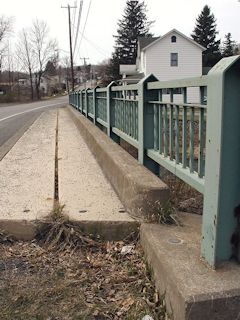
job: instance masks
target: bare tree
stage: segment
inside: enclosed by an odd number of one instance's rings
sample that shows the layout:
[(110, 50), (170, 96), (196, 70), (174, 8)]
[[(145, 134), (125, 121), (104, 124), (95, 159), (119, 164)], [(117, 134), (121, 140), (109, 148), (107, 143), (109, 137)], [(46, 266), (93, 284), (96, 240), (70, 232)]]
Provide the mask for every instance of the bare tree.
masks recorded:
[(19, 35), (19, 38), (17, 46), (17, 55), (21, 63), (23, 69), (28, 73), (30, 82), (32, 101), (34, 97), (34, 91), (36, 91), (36, 96), (38, 100), (42, 96), (40, 91), (41, 81), (46, 70), (47, 63), (50, 61), (56, 61), (57, 44), (56, 40), (49, 39), (49, 30), (45, 21), (35, 20), (31, 28), (27, 29), (23, 29)]
[(56, 54), (57, 50), (57, 41), (48, 38), (49, 30), (46, 22), (37, 19), (33, 23), (31, 31), (31, 43), (35, 58), (36, 65), (35, 68), (35, 86), (37, 98), (40, 99), (40, 86), (42, 77), (43, 77), (46, 66), (49, 60), (53, 60)]
[(2, 16), (0, 16), (0, 75), (3, 67), (4, 54), (5, 54), (7, 49), (7, 45), (5, 41), (6, 38), (12, 30), (13, 19), (8, 17)]
[(28, 73), (30, 82), (31, 94), (31, 98), (33, 101), (34, 97), (34, 81), (33, 77), (36, 63), (35, 55), (33, 50), (29, 36), (30, 34), (29, 30), (25, 29), (24, 29), (20, 32), (19, 36), (19, 39), (16, 48), (16, 52), (22, 67), (24, 71)]

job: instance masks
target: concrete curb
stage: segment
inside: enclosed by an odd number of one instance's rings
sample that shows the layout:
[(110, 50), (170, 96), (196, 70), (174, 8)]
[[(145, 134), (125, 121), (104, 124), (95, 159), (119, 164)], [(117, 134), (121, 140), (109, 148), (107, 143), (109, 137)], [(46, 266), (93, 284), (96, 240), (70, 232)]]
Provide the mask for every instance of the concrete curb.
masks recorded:
[(18, 240), (29, 241), (33, 240), (35, 237), (37, 233), (37, 228), (36, 221), (18, 220), (9, 220), (5, 219), (7, 220), (0, 220), (0, 230), (11, 236), (12, 236)]
[[(102, 241), (120, 241), (125, 239), (139, 232), (140, 226), (137, 221), (130, 222), (126, 221), (78, 221), (71, 219), (69, 219), (70, 222), (80, 228), (83, 233), (87, 235), (91, 235), (95, 237), (99, 237)], [(26, 241), (30, 241), (34, 239), (38, 233), (42, 226), (47, 220), (43, 218), (44, 219), (30, 221), (26, 220), (0, 220), (0, 231), (2, 231), (18, 240)]]
[(107, 136), (98, 128), (77, 111), (70, 106), (68, 106), (69, 113), (91, 151), (96, 158), (104, 173), (112, 185), (128, 212), (135, 217), (143, 218), (147, 218), (160, 209), (159, 206), (163, 205), (169, 200), (169, 188), (157, 177), (134, 159), (124, 150)]
[(183, 226), (171, 226), (147, 224), (143, 223), (140, 229), (140, 238), (148, 263), (152, 268), (156, 286), (159, 292), (164, 295), (168, 312), (171, 313), (174, 320), (222, 320), (239, 319), (240, 291), (240, 278), (239, 267), (236, 263), (230, 262), (223, 264), (220, 269), (214, 270), (210, 269), (200, 258), (200, 239), (201, 217), (193, 214), (181, 214)]

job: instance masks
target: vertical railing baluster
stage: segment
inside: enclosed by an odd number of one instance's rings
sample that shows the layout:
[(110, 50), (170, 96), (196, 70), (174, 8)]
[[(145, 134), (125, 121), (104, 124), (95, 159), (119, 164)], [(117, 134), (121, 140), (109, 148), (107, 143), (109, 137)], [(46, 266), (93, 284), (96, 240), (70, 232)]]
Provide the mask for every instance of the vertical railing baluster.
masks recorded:
[[(183, 168), (186, 168), (187, 166), (187, 107), (185, 106), (183, 106), (182, 115), (182, 160)], [(187, 88), (183, 88), (183, 103), (186, 104), (187, 102)]]
[(138, 124), (139, 120), (138, 122), (139, 112), (139, 106), (137, 102), (135, 109), (136, 111), (135, 123), (136, 133), (136, 138), (139, 142), (139, 137), (138, 130), (139, 132)]
[(126, 103), (127, 109), (127, 114), (126, 112), (127, 116), (126, 120), (127, 126), (127, 130), (126, 132), (129, 136), (130, 134), (130, 112), (131, 102), (130, 104), (131, 96), (131, 91), (129, 91), (128, 96), (129, 101)]
[(129, 126), (129, 116), (128, 118), (129, 114), (129, 103), (127, 99), (125, 102), (125, 122), (126, 126), (125, 129), (125, 133), (128, 134)]
[(171, 102), (170, 106), (170, 110), (169, 127), (169, 143), (170, 157), (171, 161), (173, 158), (174, 141), (173, 122), (173, 104), (172, 106), (173, 100), (173, 89), (170, 89), (170, 102)]
[(85, 115), (88, 119), (88, 89), (86, 89), (85, 92), (85, 104), (86, 112), (85, 110)]
[[(118, 100), (118, 129), (121, 130), (121, 102), (122, 101)], [(120, 99), (119, 95), (118, 98)]]
[(198, 161), (198, 175), (201, 179), (203, 177), (204, 173), (204, 126), (204, 117), (205, 113), (203, 108), (202, 107), (199, 111), (199, 144)]
[(133, 120), (134, 126), (134, 138), (137, 139), (137, 107), (135, 102), (134, 105), (134, 109), (133, 107), (134, 112), (134, 116)]
[(194, 120), (195, 112), (194, 107), (191, 107), (190, 112), (190, 153), (189, 166), (191, 174), (193, 171), (194, 173), (194, 143), (195, 129)]
[(132, 113), (133, 107), (133, 103), (131, 100), (130, 104), (129, 108), (130, 107), (129, 125), (129, 134), (132, 138), (133, 135), (132, 132)]
[(94, 118), (95, 124), (97, 121), (98, 107), (98, 101), (97, 97), (98, 97), (97, 89), (95, 89), (95, 100), (94, 101), (95, 105), (95, 109), (94, 112), (95, 110)]
[(120, 101), (120, 107), (121, 105), (120, 110), (120, 130), (123, 131), (123, 100)]
[(173, 105), (170, 105), (170, 109), (169, 126), (169, 148), (170, 160), (173, 160), (174, 146), (174, 129), (173, 112)]
[(163, 122), (162, 107), (163, 107), (162, 104), (159, 104), (158, 109), (159, 107), (159, 153), (162, 154), (163, 152)]
[(169, 148), (168, 139), (168, 107), (166, 103), (164, 106), (164, 156), (167, 157), (168, 155)]
[(125, 119), (125, 100), (126, 96), (125, 94), (124, 99), (122, 102), (122, 107), (123, 105), (122, 110), (122, 131), (125, 132), (125, 124), (126, 126)]
[(180, 160), (179, 147), (179, 106), (177, 105), (175, 105), (175, 126), (176, 130), (175, 141), (175, 159), (177, 164), (178, 164)]
[(117, 107), (117, 128), (120, 129), (120, 105), (118, 104), (120, 104), (118, 99), (117, 101), (116, 99)]
[(125, 126), (124, 131), (127, 135), (128, 127), (128, 102), (126, 97), (125, 104), (125, 121), (124, 119)]
[(128, 126), (127, 133), (130, 137), (131, 136), (130, 131), (131, 130), (130, 127), (131, 111), (131, 101), (128, 101), (127, 112), (127, 124)]
[(158, 149), (159, 142), (158, 141), (159, 128), (158, 127), (158, 108), (156, 104), (154, 104), (154, 150), (157, 151)]
[(163, 152), (163, 124), (162, 107), (163, 109), (162, 100), (162, 96), (163, 94), (162, 89), (159, 89), (158, 92), (158, 100), (160, 104), (159, 105), (158, 107), (159, 111), (158, 109), (159, 114), (158, 112), (159, 118), (159, 141), (158, 139), (159, 145), (159, 153), (162, 154)]
[(82, 89), (80, 92), (80, 108), (81, 114), (83, 109), (83, 105), (82, 98), (83, 100), (82, 93)]

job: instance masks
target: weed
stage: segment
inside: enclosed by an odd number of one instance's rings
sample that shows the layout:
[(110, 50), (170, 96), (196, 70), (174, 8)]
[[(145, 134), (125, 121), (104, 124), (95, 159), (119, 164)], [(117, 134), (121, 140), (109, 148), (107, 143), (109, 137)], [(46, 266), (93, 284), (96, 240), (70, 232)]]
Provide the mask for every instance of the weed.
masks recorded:
[(64, 212), (64, 205), (56, 204), (53, 210), (50, 214), (45, 220), (40, 222), (36, 239), (40, 242), (38, 243), (45, 245), (49, 249), (64, 250), (65, 248), (74, 249), (80, 246), (85, 245), (95, 245), (96, 241), (92, 239), (88, 236), (84, 234), (79, 226), (75, 223), (70, 221), (68, 217)]
[(175, 208), (173, 206), (170, 201), (168, 201), (163, 205), (159, 204), (157, 207), (157, 208), (148, 218), (149, 221), (153, 223), (168, 224), (170, 225), (173, 224), (179, 225), (179, 221), (178, 221)]

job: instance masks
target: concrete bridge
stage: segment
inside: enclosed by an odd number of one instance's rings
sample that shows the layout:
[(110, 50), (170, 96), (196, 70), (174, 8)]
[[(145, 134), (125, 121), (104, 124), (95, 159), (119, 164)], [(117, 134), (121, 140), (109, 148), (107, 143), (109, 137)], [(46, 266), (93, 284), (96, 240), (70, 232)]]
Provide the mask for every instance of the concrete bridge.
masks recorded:
[[(34, 238), (37, 228), (37, 222), (47, 216), (57, 202), (64, 206), (64, 212), (81, 226), (85, 232), (98, 235), (107, 240), (121, 239), (140, 228), (141, 241), (148, 261), (153, 270), (158, 290), (165, 295), (168, 310), (173, 313), (174, 319), (238, 319), (240, 299), (240, 270), (238, 264), (229, 261), (233, 253), (231, 238), (238, 228), (238, 219), (233, 216), (240, 199), (238, 177), (240, 155), (238, 142), (240, 137), (239, 116), (239, 78), (240, 62), (239, 57), (231, 57), (220, 62), (207, 77), (160, 83), (150, 76), (138, 85), (119, 87), (112, 84), (107, 88), (101, 88), (71, 93), (70, 106), (46, 111), (36, 118), (18, 141), (4, 155), (0, 163), (0, 227), (22, 239), (28, 240)], [(170, 189), (158, 178), (159, 166), (167, 169), (204, 194), (204, 217), (180, 213), (181, 226), (171, 226), (147, 223), (150, 217), (160, 211), (168, 201)], [(192, 105), (187, 102), (187, 87), (199, 87), (201, 101)], [(120, 138), (126, 141), (138, 150), (138, 162), (118, 145)], [(174, 101), (174, 88), (181, 88), (184, 100), (180, 103)]]

